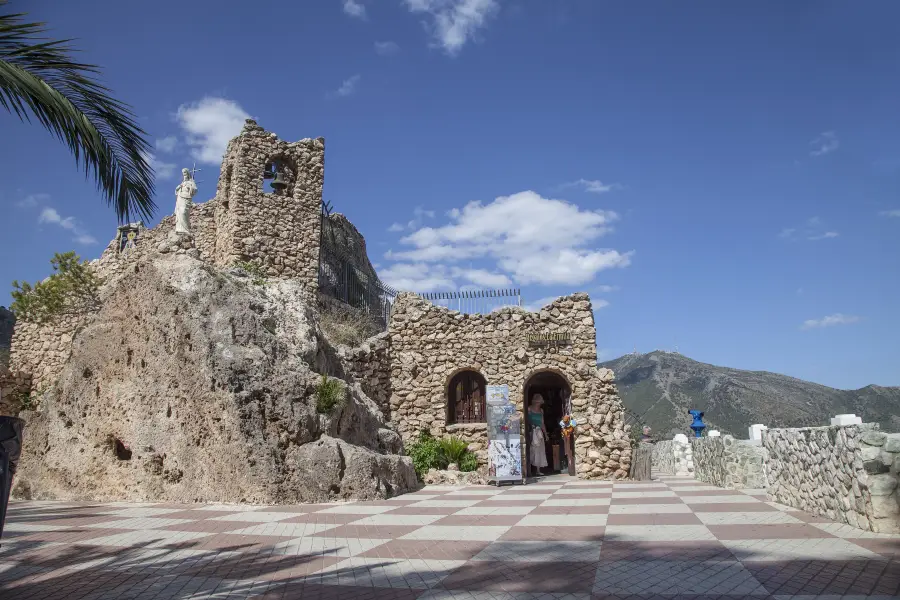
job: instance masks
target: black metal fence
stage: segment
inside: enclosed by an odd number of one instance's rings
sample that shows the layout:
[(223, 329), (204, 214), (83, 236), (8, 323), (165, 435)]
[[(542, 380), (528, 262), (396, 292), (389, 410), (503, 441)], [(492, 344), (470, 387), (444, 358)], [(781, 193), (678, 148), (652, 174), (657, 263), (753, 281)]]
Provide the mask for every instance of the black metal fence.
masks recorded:
[(318, 283), (320, 292), (345, 303), (352, 307), (366, 312), (381, 326), (382, 330), (386, 330), (392, 305), (398, 291), (380, 281), (373, 270), (360, 267), (361, 259), (350, 255), (342, 247), (329, 219), (331, 212), (331, 205), (323, 202), (322, 207), (321, 221)]

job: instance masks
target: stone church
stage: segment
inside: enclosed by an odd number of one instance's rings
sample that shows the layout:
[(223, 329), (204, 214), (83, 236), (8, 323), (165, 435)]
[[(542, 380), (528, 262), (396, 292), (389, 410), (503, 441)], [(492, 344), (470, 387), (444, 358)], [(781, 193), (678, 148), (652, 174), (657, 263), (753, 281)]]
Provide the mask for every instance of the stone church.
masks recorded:
[[(303, 288), (310, 305), (336, 302), (384, 316), (384, 332), (356, 348), (339, 348), (341, 371), (378, 405), (386, 422), (408, 445), (425, 429), (436, 436), (455, 435), (467, 441), (482, 463), (487, 459), (486, 386), (505, 385), (523, 420), (523, 452), (528, 453), (529, 433), (524, 413), (532, 397), (539, 393), (545, 400), (544, 413), (550, 439), (547, 448), (549, 469), (567, 471), (582, 478), (626, 478), (631, 460), (631, 447), (612, 371), (597, 367), (595, 324), (590, 298), (581, 292), (560, 298), (534, 313), (515, 305), (485, 314), (468, 314), (448, 309), (411, 292), (397, 292), (380, 283), (366, 254), (364, 238), (344, 216), (330, 213), (322, 198), (325, 147), (323, 138), (287, 143), (250, 120), (227, 147), (214, 199), (191, 206), (189, 218), (194, 239), (188, 247), (177, 242), (172, 215), (150, 230), (139, 224), (123, 227), (94, 266), (107, 281), (133, 272), (141, 258), (163, 254), (186, 254), (214, 268), (228, 268), (237, 262), (252, 264), (268, 277), (293, 281)], [(34, 390), (46, 388), (57, 379), (70, 354), (80, 323), (65, 319), (50, 326), (22, 323), (15, 328), (10, 369), (19, 385)], [(558, 423), (565, 413), (574, 416), (578, 423), (567, 466), (559, 465), (565, 453)]]

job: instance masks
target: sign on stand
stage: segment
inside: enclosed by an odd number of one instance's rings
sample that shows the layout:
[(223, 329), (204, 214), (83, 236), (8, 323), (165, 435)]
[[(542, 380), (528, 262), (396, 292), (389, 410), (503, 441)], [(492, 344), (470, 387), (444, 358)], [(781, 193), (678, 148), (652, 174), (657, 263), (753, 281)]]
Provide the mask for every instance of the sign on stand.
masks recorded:
[(486, 389), (487, 420), (488, 430), (488, 480), (498, 484), (502, 481), (523, 481), (521, 446), (521, 422), (515, 406), (509, 399), (509, 390), (507, 385), (488, 385)]

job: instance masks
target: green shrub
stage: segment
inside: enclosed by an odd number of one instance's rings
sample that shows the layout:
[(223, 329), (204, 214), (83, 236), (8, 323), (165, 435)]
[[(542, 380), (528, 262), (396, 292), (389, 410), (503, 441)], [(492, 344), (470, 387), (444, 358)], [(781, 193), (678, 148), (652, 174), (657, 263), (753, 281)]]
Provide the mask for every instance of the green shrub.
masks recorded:
[(472, 472), (478, 470), (478, 461), (476, 456), (474, 453), (467, 451), (460, 461), (459, 464), (460, 471), (467, 472)]
[(246, 272), (251, 278), (253, 284), (257, 285), (261, 285), (265, 283), (267, 278), (267, 274), (260, 266), (255, 263), (244, 261), (236, 261), (233, 266)]
[(317, 385), (316, 392), (316, 409), (319, 414), (329, 414), (338, 406), (343, 405), (346, 399), (346, 390), (339, 379), (329, 378), (323, 374), (321, 382)]
[(478, 464), (476, 456), (467, 449), (468, 444), (463, 440), (454, 436), (437, 440), (426, 429), (419, 433), (418, 439), (407, 448), (407, 454), (412, 458), (414, 467), (418, 477), (422, 479), (429, 469), (435, 469), (442, 470), (447, 468), (450, 463), (456, 463), (461, 471), (469, 472), (477, 470)]
[(441, 439), (439, 443), (440, 450), (448, 464), (453, 463), (459, 465), (464, 457), (468, 452), (468, 443), (456, 436)]
[(52, 321), (59, 317), (81, 315), (96, 311), (100, 306), (99, 292), (102, 281), (96, 277), (92, 268), (87, 262), (82, 262), (76, 252), (67, 252), (62, 254), (56, 253), (50, 261), (54, 271), (47, 279), (32, 285), (26, 282), (13, 281), (12, 285), (14, 289), (11, 293), (13, 301), (10, 307), (17, 317), (29, 322), (44, 323)]
[(440, 442), (436, 439), (428, 432), (424, 430), (420, 434), (418, 440), (409, 446), (407, 450), (408, 454), (412, 459), (414, 467), (418, 477), (422, 479), (429, 469), (433, 468), (440, 469), (447, 467), (441, 452)]

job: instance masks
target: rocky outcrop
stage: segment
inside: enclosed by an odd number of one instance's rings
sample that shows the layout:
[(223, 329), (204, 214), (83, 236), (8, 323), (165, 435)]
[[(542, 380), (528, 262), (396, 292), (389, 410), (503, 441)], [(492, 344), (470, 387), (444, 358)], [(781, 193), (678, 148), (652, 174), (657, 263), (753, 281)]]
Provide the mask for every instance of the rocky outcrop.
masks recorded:
[(56, 499), (248, 502), (270, 504), (387, 497), (417, 485), (410, 458), (400, 456), (401, 438), (385, 424), (384, 415), (356, 382), (346, 383), (347, 401), (327, 416), (317, 413), (315, 391), (323, 373), (343, 379), (345, 369), (339, 356), (320, 332), (300, 281), (278, 280), (258, 286), (240, 270), (221, 270), (184, 254), (167, 254), (134, 261), (134, 268), (111, 284), (99, 313), (92, 315), (79, 331), (56, 383), (44, 394), (38, 411), (21, 413), (27, 421), (27, 437), (16, 485), (18, 495)]

